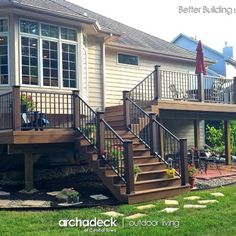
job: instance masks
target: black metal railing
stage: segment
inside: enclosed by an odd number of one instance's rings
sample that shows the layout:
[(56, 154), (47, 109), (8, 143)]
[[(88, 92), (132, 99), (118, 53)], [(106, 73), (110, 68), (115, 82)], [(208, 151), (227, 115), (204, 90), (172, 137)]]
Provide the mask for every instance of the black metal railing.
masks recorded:
[(0, 130), (12, 129), (12, 101), (13, 97), (12, 96), (12, 92), (7, 92), (9, 93), (1, 94), (0, 97)]
[(150, 148), (150, 130), (148, 125), (149, 123), (150, 118), (148, 113), (147, 113), (133, 101), (131, 99), (127, 98), (126, 103), (127, 107), (128, 105), (129, 115), (127, 127), (129, 131), (130, 131), (137, 137), (149, 148)]
[(49, 129), (54, 128), (52, 129), (63, 128), (72, 128), (73, 124), (73, 98), (72, 94), (48, 92), (20, 91), (20, 105), (21, 119), (22, 129)]
[(226, 79), (218, 77), (208, 76), (204, 76), (204, 100), (208, 102), (225, 103), (229, 104), (233, 103), (233, 80), (229, 79)]
[(97, 135), (96, 137), (97, 131), (97, 115), (95, 111), (80, 97), (78, 97), (79, 109), (79, 115), (78, 119), (79, 119), (78, 123), (79, 123), (78, 127), (77, 127), (86, 139), (95, 147), (96, 147), (97, 143)]
[(161, 88), (161, 98), (168, 99), (190, 100), (194, 100), (192, 101), (198, 100), (198, 83), (197, 76), (194, 74), (185, 73), (170, 71), (164, 70), (160, 70)]
[(156, 71), (155, 71), (150, 74), (142, 81), (138, 84), (129, 92), (129, 96), (131, 100), (135, 101), (136, 104), (141, 107), (144, 108), (150, 105), (152, 101), (154, 101), (156, 97), (155, 84), (156, 75)]

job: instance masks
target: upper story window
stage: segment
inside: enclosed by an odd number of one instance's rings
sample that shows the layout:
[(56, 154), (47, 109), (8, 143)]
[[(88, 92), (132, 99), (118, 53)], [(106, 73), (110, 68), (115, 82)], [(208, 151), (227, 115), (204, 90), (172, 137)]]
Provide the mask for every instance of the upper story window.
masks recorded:
[(9, 83), (9, 73), (8, 56), (8, 20), (6, 19), (0, 19), (0, 85), (8, 85)]
[(118, 56), (118, 63), (132, 65), (138, 65), (138, 56), (131, 55), (125, 54), (123, 54), (119, 53)]
[(48, 24), (34, 22), (32, 21), (20, 20), (21, 44), (21, 64), (22, 84), (33, 85), (39, 85), (51, 87), (58, 87), (60, 86), (68, 88), (76, 88), (77, 67), (76, 63), (77, 59), (77, 34), (76, 30), (71, 29)]

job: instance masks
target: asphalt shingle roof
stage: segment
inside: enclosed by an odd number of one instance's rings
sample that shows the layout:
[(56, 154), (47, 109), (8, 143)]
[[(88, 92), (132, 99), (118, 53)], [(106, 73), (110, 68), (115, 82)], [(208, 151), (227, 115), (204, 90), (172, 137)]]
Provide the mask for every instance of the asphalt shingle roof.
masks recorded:
[(188, 59), (195, 60), (195, 54), (190, 52), (171, 43), (146, 33), (106, 17), (84, 8), (77, 5), (64, 0), (7, 0), (1, 0), (2, 3), (10, 3), (14, 6), (29, 7), (42, 10), (49, 11), (67, 16), (71, 16), (85, 19), (90, 20), (96, 20), (100, 25), (102, 30), (111, 32), (121, 35), (116, 39), (109, 43), (115, 45), (125, 46), (150, 51), (161, 54), (182, 58), (186, 58)]

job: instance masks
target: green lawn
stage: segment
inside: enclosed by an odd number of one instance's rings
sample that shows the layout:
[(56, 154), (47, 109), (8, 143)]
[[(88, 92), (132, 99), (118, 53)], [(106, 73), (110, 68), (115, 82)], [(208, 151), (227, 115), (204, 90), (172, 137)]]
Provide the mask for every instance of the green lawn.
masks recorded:
[[(113, 207), (102, 208), (100, 207), (87, 209), (43, 212), (22, 212), (0, 211), (0, 236), (12, 235), (23, 236), (29, 235), (40, 236), (45, 235), (56, 236), (60, 235), (64, 236), (81, 235), (131, 235), (168, 236), (172, 235), (183, 236), (187, 235), (192, 236), (229, 236), (236, 235), (236, 185), (207, 191), (192, 192), (176, 197), (180, 204), (180, 209), (174, 213), (168, 214), (159, 211), (164, 208), (164, 200), (150, 202), (157, 207), (150, 209), (141, 211), (136, 209), (136, 205), (124, 205)], [(110, 219), (110, 217), (104, 216), (99, 213), (114, 210), (127, 215), (140, 212), (147, 214), (147, 216), (142, 218), (130, 221), (125, 220), (124, 228), (122, 225), (123, 217), (117, 218), (117, 227), (107, 228), (117, 231), (110, 233), (91, 233), (85, 232), (85, 228), (75, 227), (62, 228), (58, 226), (59, 219), (73, 219), (77, 217), (80, 219), (92, 219), (96, 217), (99, 219)], [(194, 195), (201, 196), (201, 199), (218, 199), (219, 203), (208, 205), (206, 209), (183, 209), (183, 203), (192, 203), (195, 201), (184, 200), (183, 198), (189, 195)], [(157, 226), (130, 226), (129, 224), (138, 223), (139, 220), (145, 221), (157, 221), (162, 222)], [(225, 196), (223, 197), (215, 197), (210, 195), (209, 192), (222, 192)], [(172, 222), (171, 226), (162, 225), (163, 222)]]

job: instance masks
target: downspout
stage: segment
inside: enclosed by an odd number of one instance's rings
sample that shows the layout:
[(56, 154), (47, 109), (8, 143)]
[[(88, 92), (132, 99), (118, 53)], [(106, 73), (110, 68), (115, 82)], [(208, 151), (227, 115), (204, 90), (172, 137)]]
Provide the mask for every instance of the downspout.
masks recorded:
[(105, 110), (106, 106), (106, 43), (109, 42), (109, 41), (112, 37), (113, 36), (111, 32), (110, 35), (106, 37), (104, 37), (104, 40), (102, 44), (102, 85), (103, 101), (103, 110)]

